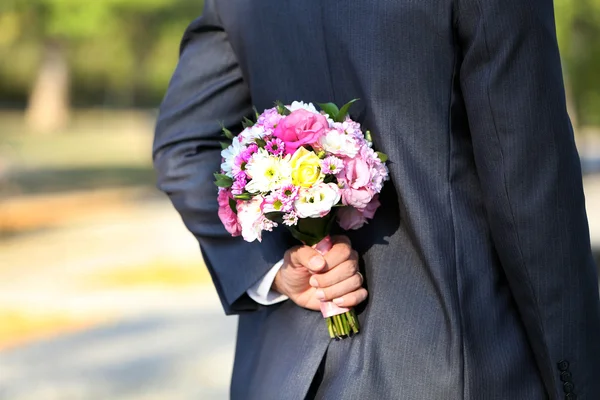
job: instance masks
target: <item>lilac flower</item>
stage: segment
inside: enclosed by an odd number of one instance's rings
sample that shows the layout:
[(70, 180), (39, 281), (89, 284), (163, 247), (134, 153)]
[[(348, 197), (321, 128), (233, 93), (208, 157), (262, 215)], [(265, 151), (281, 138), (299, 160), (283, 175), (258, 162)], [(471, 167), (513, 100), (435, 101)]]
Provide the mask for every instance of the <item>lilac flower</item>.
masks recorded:
[(326, 157), (321, 163), (321, 168), (324, 174), (336, 174), (340, 173), (344, 166), (343, 161), (337, 157), (333, 156)]
[(272, 108), (266, 110), (259, 116), (257, 121), (257, 125), (263, 126), (266, 131), (272, 131), (276, 127), (278, 122), (284, 117), (278, 113), (277, 108)]
[(272, 154), (278, 156), (283, 154), (285, 149), (285, 145), (283, 141), (279, 138), (275, 138), (269, 141), (268, 141), (265, 147), (267, 151)]
[(231, 190), (232, 194), (237, 195), (241, 194), (244, 192), (246, 184), (247, 184), (247, 177), (245, 172), (240, 172), (236, 177), (231, 188)]

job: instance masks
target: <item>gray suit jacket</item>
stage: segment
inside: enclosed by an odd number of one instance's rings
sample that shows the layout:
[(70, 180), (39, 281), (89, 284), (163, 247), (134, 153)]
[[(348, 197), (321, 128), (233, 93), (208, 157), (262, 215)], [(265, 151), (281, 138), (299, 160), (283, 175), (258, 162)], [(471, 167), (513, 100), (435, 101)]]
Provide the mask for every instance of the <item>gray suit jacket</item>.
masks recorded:
[[(322, 361), (316, 398), (331, 399), (475, 400), (600, 399), (600, 315), (596, 272), (590, 248), (579, 161), (566, 108), (551, 0), (221, 0), (206, 0), (204, 15), (191, 24), (184, 35), (180, 61), (161, 108), (153, 151), (159, 187), (166, 192), (200, 245), (226, 313), (240, 315), (231, 397), (235, 399), (303, 399)], [(220, 165), (220, 121), (233, 130), (244, 116), (272, 106), (275, 100), (343, 103), (353, 98), (361, 98), (350, 114), (373, 132), (376, 147), (389, 154), (391, 179), (381, 196), (382, 207), (369, 225), (349, 235), (361, 255), (370, 299), (358, 309), (362, 332), (351, 340), (330, 342), (321, 315), (298, 307), (289, 301), (266, 308), (254, 303), (244, 294), (294, 243), (284, 231), (269, 234), (261, 244), (230, 238), (219, 222), (212, 174)]]

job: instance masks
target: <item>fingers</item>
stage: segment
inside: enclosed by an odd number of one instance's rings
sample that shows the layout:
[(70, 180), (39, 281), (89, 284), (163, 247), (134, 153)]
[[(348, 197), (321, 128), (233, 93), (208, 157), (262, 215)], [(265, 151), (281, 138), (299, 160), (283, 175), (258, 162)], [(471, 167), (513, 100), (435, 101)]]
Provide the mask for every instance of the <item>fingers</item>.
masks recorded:
[(337, 267), (322, 273), (314, 275), (310, 278), (309, 283), (312, 286), (316, 288), (325, 288), (336, 284), (342, 282), (358, 273), (358, 257), (356, 256), (339, 264)]
[(366, 300), (368, 294), (367, 289), (361, 288), (357, 290), (340, 297), (333, 299), (333, 301), (336, 305), (345, 307), (349, 308), (354, 307)]
[(327, 287), (320, 288), (315, 291), (315, 295), (319, 300), (324, 301), (333, 301), (334, 299), (343, 298), (350, 293), (354, 292), (362, 288), (363, 278), (360, 273), (356, 273), (344, 280), (331, 286)]
[(298, 246), (288, 250), (285, 254), (285, 261), (295, 267), (299, 267), (303, 266), (312, 272), (317, 273), (322, 271), (326, 267), (326, 262), (323, 256), (319, 252), (312, 248), (307, 246)]
[(324, 255), (325, 260), (329, 269), (335, 268), (342, 263), (347, 260), (354, 258), (358, 259), (358, 254), (352, 249), (350, 241), (346, 236), (337, 236), (333, 238), (333, 245), (330, 251)]

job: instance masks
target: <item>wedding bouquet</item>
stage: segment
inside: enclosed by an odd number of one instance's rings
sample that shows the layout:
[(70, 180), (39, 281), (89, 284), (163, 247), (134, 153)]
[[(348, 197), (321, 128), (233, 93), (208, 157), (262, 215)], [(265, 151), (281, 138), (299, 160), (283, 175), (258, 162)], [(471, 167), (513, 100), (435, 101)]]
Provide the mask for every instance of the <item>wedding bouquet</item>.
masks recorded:
[[(223, 127), (224, 134), (231, 142), (223, 143), (221, 171), (215, 175), (218, 188), (219, 216), (228, 232), (250, 242), (261, 239), (262, 231), (271, 231), (280, 224), (286, 226), (295, 238), (323, 253), (331, 249), (330, 231), (333, 222), (337, 220), (343, 230), (358, 229), (373, 217), (379, 205), (378, 196), (388, 176), (387, 155), (373, 150), (370, 132), (363, 133), (360, 125), (346, 115), (354, 100), (339, 108), (333, 103), (320, 104), (321, 112), (311, 103), (295, 102), (287, 106), (280, 103), (260, 114), (256, 113), (256, 122), (246, 118), (243, 123), (244, 129), (236, 136)], [(321, 302), (321, 310), (332, 338), (343, 338), (359, 332), (358, 320), (353, 310), (336, 306), (333, 302)]]

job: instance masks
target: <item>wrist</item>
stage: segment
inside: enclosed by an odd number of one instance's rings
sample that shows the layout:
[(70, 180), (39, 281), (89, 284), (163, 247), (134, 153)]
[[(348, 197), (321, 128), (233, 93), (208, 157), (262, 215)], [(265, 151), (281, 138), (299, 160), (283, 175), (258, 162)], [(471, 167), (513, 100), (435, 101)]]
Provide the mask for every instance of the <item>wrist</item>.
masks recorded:
[(284, 285), (283, 285), (281, 273), (281, 268), (277, 273), (273, 282), (271, 286), (271, 290), (281, 294), (287, 296), (283, 288)]

